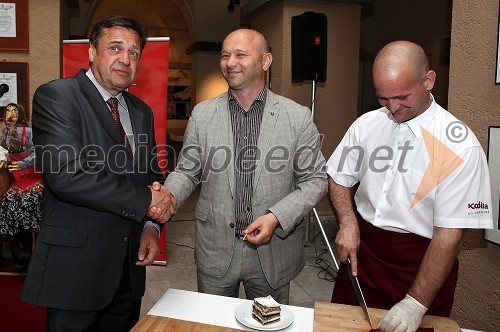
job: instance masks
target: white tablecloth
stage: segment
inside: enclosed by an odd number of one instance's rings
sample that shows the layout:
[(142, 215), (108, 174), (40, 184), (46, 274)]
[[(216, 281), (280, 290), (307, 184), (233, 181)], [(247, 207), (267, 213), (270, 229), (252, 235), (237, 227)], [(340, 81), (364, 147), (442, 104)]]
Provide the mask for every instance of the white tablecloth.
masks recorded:
[[(243, 330), (250, 330), (236, 320), (234, 313), (236, 308), (241, 304), (245, 302), (251, 302), (250, 300), (219, 296), (175, 289), (168, 289), (148, 313), (149, 315), (153, 315), (220, 326)], [(280, 331), (293, 331), (302, 332), (313, 331), (314, 310), (310, 308), (306, 308), (286, 305), (292, 312), (294, 317), (293, 323), (287, 328)]]
[[(238, 322), (235, 317), (234, 312), (239, 305), (245, 302), (251, 302), (250, 300), (219, 296), (170, 288), (164, 294), (148, 313), (150, 315), (159, 316), (220, 326), (243, 330), (251, 330)], [(291, 331), (304, 332), (313, 331), (314, 310), (310, 308), (284, 305), (292, 311), (294, 318), (292, 325), (285, 329), (279, 330), (288, 332)], [(481, 332), (476, 330), (462, 329), (463, 332)]]

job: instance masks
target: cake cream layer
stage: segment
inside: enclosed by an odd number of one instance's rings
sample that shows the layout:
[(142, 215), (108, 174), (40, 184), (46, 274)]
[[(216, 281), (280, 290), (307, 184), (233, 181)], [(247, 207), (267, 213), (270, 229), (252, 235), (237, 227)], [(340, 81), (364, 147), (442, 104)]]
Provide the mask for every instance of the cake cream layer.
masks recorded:
[(280, 314), (270, 315), (272, 316), (267, 316), (263, 317), (254, 311), (252, 313), (252, 317), (259, 321), (263, 325), (279, 321), (280, 319)]
[(280, 312), (281, 308), (280, 309), (280, 304), (274, 300), (271, 295), (266, 296), (268, 297), (259, 297), (254, 299), (253, 306), (258, 308), (260, 312), (265, 313), (263, 314), (270, 313)]
[(269, 315), (278, 314), (281, 312), (281, 308), (279, 307), (264, 307), (260, 305), (257, 303), (253, 303), (253, 308), (259, 312), (263, 315)]

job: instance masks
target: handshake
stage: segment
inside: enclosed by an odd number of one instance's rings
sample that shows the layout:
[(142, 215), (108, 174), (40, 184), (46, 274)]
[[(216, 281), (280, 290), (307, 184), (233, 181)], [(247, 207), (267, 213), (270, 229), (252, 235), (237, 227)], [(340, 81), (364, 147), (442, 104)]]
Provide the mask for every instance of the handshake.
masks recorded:
[(176, 200), (170, 192), (158, 182), (154, 182), (149, 188), (151, 189), (152, 197), (151, 203), (148, 210), (146, 215), (156, 221), (160, 223), (164, 223), (169, 220), (174, 216), (176, 209)]

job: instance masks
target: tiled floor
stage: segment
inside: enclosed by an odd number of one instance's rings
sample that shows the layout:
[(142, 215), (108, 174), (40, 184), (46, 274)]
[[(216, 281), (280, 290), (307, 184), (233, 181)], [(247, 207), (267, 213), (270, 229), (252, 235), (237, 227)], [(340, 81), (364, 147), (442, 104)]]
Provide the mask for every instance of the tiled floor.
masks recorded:
[[(166, 225), (167, 243), (167, 266), (151, 266), (147, 268), (146, 294), (143, 299), (141, 314), (146, 314), (168, 288), (174, 288), (193, 291), (197, 291), (196, 280), (196, 269), (194, 261), (194, 209), (197, 199), (197, 190), (177, 213), (174, 221)], [(316, 223), (310, 222), (308, 239), (305, 244), (306, 260), (306, 266), (296, 279), (291, 283), (290, 304), (298, 306), (313, 307), (316, 300), (329, 301), (333, 287), (333, 276), (327, 274), (316, 262), (323, 252), (321, 265), (331, 264), (333, 268), (328, 269), (334, 274), (336, 270), (329, 253), (325, 251), (327, 247), (325, 245)], [(329, 205), (324, 198), (316, 208), (332, 247), (336, 226)], [(240, 288), (240, 297), (244, 297), (244, 292)], [(324, 279), (329, 277), (330, 281)]]

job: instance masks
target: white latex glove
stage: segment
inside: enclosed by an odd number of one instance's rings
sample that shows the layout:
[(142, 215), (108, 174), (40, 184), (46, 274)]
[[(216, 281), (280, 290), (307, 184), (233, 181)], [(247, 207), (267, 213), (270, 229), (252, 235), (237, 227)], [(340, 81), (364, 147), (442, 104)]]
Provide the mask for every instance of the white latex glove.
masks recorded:
[(407, 294), (404, 299), (393, 306), (380, 322), (378, 327), (381, 332), (414, 332), (419, 328), (422, 318), (428, 309), (411, 296)]

